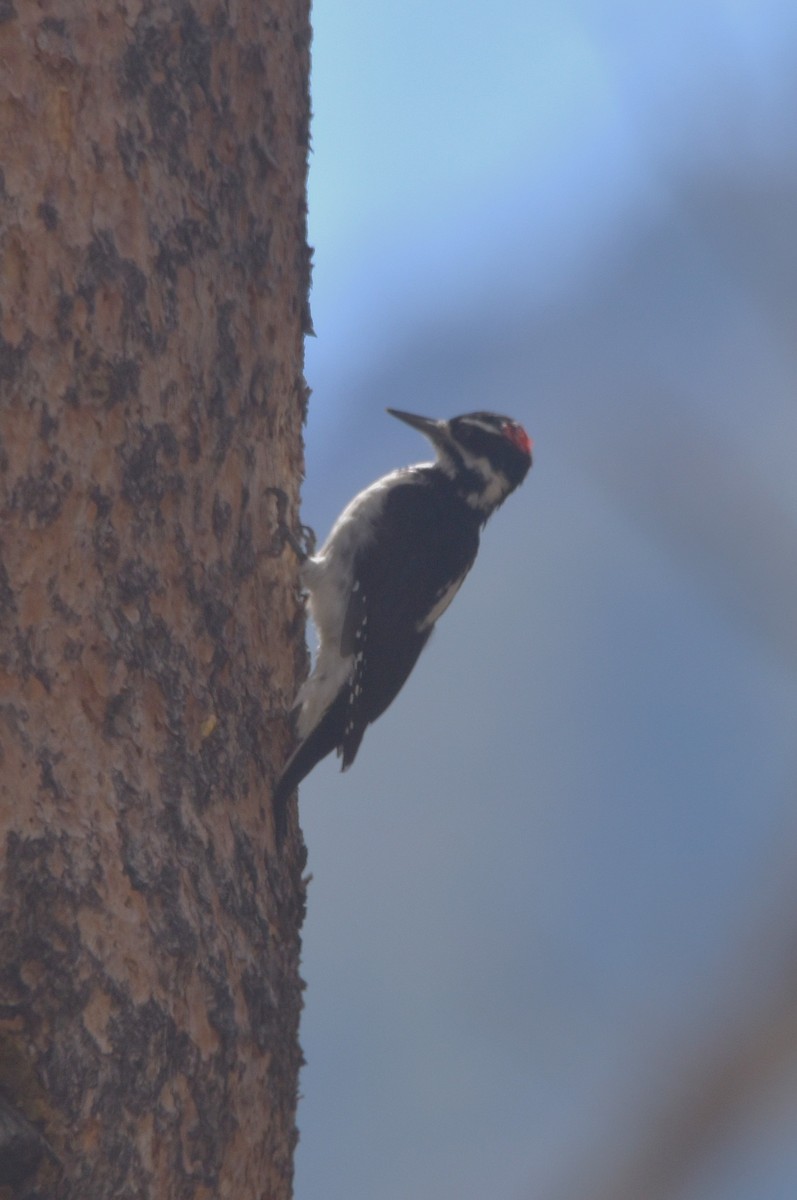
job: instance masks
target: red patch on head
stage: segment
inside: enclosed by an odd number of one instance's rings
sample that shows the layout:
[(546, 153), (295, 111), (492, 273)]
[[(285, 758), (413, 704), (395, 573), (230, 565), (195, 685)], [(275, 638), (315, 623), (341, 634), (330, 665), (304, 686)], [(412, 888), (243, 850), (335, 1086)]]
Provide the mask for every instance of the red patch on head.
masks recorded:
[(507, 422), (502, 426), (502, 431), (505, 437), (523, 453), (529, 457), (531, 457), (533, 446), (533, 442), (521, 425), (513, 422)]

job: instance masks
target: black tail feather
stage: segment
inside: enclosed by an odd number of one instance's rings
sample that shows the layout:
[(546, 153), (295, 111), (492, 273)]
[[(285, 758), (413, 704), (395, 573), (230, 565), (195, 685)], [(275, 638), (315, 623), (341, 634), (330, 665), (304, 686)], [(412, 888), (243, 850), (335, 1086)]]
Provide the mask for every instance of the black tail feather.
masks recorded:
[(282, 846), (287, 830), (287, 807), (289, 799), (304, 779), (321, 760), (340, 746), (342, 741), (347, 698), (344, 692), (330, 707), (316, 727), (297, 748), (286, 764), (273, 791), (273, 806), (277, 846)]

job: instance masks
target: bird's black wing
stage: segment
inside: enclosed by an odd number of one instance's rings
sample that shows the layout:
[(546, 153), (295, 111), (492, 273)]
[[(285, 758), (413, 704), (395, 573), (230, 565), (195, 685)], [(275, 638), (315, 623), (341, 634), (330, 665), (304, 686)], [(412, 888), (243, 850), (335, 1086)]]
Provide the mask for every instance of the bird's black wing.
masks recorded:
[(362, 548), (355, 563), (356, 585), (344, 621), (341, 650), (344, 655), (355, 654), (355, 667), (348, 691), (343, 729), (338, 746), (344, 769), (353, 761), (367, 725), (377, 719), (395, 698), (408, 677), (430, 635), (435, 622), (472, 566), (479, 546), (479, 517), (450, 490), (447, 480), (407, 483), (388, 491), (375, 539)]

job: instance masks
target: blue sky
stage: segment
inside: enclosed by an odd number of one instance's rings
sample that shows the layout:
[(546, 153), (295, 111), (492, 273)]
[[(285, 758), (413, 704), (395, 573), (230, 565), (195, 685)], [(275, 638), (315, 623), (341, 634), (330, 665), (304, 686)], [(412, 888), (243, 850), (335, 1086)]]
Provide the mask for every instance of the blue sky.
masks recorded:
[[(784, 2), (500, 4), (490, 10), (441, 4), (315, 6), (310, 217), (315, 269), (304, 517), (323, 536), (350, 495), (389, 468), (427, 456), (419, 437), (383, 414), (387, 404), (440, 416), (487, 406), (520, 417), (536, 441), (531, 477), (487, 528), (478, 563), (397, 703), (368, 733), (356, 765), (343, 777), (328, 760), (302, 787), (301, 810), (312, 870), (303, 971), (308, 983), (296, 1193), (300, 1200), (464, 1200), (488, 1196), (564, 1200), (604, 1181), (612, 1200), (667, 1097), (688, 1112), (691, 1078), (726, 1053), (723, 1029), (747, 1030), (777, 991), (783, 946), (793, 937), (796, 676), (797, 494), (792, 454), (797, 434), (797, 148), (797, 8)], [(790, 1200), (797, 1192), (797, 1160), (787, 1115), (797, 1081), (794, 1054), (737, 1112), (669, 1195), (685, 1200)]]
[[(390, 7), (355, 3), (334, 10), (320, 5), (315, 13), (313, 154), (310, 181), (310, 237), (316, 249), (315, 311), (320, 322), (328, 311), (373, 320), (392, 316), (409, 289), (436, 300), (439, 289), (450, 294), (458, 281), (483, 275), (488, 254), (506, 246), (520, 211), (531, 212), (537, 236), (523, 263), (544, 273), (547, 281), (526, 280), (534, 291), (561, 286), (561, 268), (577, 269), (616, 229), (618, 215), (646, 204), (667, 204), (667, 163), (733, 158), (741, 140), (753, 141), (759, 155), (778, 157), (784, 88), (788, 87), (797, 15), (788, 3), (703, 3), (694, 4), (498, 4), (487, 21), (479, 7), (410, 4)], [(368, 320), (364, 333), (379, 337)], [(318, 354), (333, 353), (321, 342)]]

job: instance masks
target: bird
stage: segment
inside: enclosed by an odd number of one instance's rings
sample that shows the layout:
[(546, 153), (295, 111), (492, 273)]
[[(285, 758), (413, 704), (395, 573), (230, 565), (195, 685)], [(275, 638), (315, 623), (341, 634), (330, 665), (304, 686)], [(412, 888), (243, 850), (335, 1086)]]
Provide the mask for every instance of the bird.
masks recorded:
[(277, 841), (284, 839), (289, 797), (317, 764), (335, 749), (344, 771), (353, 763), (367, 727), (387, 709), (407, 680), (436, 623), (452, 601), (477, 558), (481, 531), (490, 516), (524, 480), (532, 464), (533, 443), (521, 424), (507, 416), (481, 411), (439, 420), (388, 407), (387, 413), (422, 433), (435, 449), (435, 461), (394, 470), (356, 495), (339, 516), (320, 552), (301, 555), (300, 578), (319, 643), (313, 671), (299, 690), (294, 706), (298, 743), (272, 791)]

